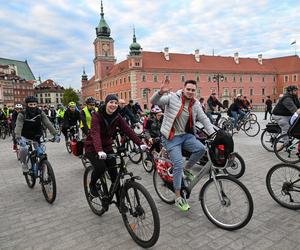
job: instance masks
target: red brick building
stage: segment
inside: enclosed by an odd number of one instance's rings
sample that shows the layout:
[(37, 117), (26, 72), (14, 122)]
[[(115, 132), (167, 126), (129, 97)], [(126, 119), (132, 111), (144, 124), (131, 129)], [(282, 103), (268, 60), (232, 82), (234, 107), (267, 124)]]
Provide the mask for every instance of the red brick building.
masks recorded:
[(261, 105), (265, 102), (266, 96), (270, 96), (273, 101), (277, 99), (279, 94), (283, 92), (285, 87), (292, 84), (300, 86), (300, 60), (298, 56), (288, 56), (279, 58), (263, 59), (261, 54), (256, 58), (240, 58), (237, 52), (233, 57), (201, 55), (198, 50), (190, 54), (170, 53), (168, 48), (165, 48), (163, 52), (158, 52), (142, 51), (141, 46), (137, 43), (134, 31), (132, 42), (127, 59), (116, 64), (114, 54), (114, 41), (110, 36), (110, 29), (104, 19), (103, 7), (101, 3), (101, 19), (96, 30), (97, 37), (94, 42), (95, 52), (94, 66), (95, 68), (95, 74), (89, 81), (85, 72), (82, 76), (82, 95), (84, 99), (89, 96), (92, 96), (99, 100), (103, 100), (107, 94), (114, 93), (127, 101), (130, 99), (137, 101), (144, 107), (149, 106), (149, 99), (152, 94), (159, 89), (163, 79), (169, 78), (172, 90), (176, 90), (182, 88), (184, 81), (188, 79), (196, 80), (198, 84), (198, 89), (197, 96), (207, 98), (213, 92), (218, 93), (221, 101), (228, 100), (230, 103), (235, 95), (240, 94), (247, 96), (254, 104)]

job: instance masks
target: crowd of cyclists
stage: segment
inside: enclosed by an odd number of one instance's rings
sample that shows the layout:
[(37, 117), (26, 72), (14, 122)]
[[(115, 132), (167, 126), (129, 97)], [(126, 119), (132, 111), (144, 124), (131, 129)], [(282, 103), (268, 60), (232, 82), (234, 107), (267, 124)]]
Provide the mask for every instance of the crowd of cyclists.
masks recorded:
[[(149, 99), (152, 105), (150, 111), (143, 111), (140, 105), (131, 100), (127, 105), (124, 99), (119, 99), (117, 95), (111, 94), (107, 95), (104, 101), (98, 102), (92, 97), (87, 98), (83, 107), (72, 101), (65, 107), (61, 104), (55, 108), (53, 105), (49, 106), (38, 107), (38, 99), (34, 96), (28, 96), (25, 100), (25, 107), (21, 104), (16, 104), (13, 110), (5, 106), (0, 111), (0, 117), (1, 127), (7, 127), (13, 135), (13, 151), (19, 146), (19, 157), (24, 175), (28, 172), (28, 167), (25, 159), (28, 152), (26, 140), (32, 140), (39, 141), (43, 135), (43, 130), (49, 130), (53, 137), (55, 142), (60, 143), (60, 130), (68, 142), (68, 132), (72, 127), (80, 128), (84, 144), (85, 154), (94, 168), (89, 186), (91, 195), (95, 197), (99, 196), (96, 186), (96, 182), (103, 173), (107, 171), (113, 184), (116, 179), (117, 171), (115, 159), (108, 158), (106, 156), (114, 153), (114, 140), (117, 132), (124, 134), (144, 151), (148, 149), (150, 153), (155, 150), (158, 154), (164, 148), (167, 152), (169, 158), (173, 165), (173, 187), (176, 205), (180, 211), (187, 211), (191, 208), (181, 191), (183, 176), (193, 177), (192, 167), (204, 156), (205, 146), (197, 137), (196, 125), (199, 121), (203, 125), (206, 132), (209, 137), (216, 134), (221, 116), (220, 110), (224, 109), (229, 117), (232, 117), (235, 130), (239, 120), (243, 119), (247, 110), (252, 110), (252, 104), (248, 101), (246, 96), (237, 95), (228, 108), (217, 99), (216, 93), (212, 93), (206, 101), (201, 97), (199, 101), (195, 98), (197, 83), (193, 80), (187, 80), (184, 84), (183, 88), (175, 92), (170, 92), (169, 82), (166, 78), (162, 83), (161, 88)], [(279, 100), (272, 111), (272, 102), (266, 101), (265, 120), (268, 113), (272, 114), (273, 119), (277, 121), (283, 132), (288, 132), (291, 123), (299, 122), (300, 104), (297, 94), (298, 86), (289, 86), (286, 93)], [(143, 127), (143, 140), (132, 130), (136, 124)], [(186, 162), (183, 157), (182, 150), (188, 151), (190, 154)]]

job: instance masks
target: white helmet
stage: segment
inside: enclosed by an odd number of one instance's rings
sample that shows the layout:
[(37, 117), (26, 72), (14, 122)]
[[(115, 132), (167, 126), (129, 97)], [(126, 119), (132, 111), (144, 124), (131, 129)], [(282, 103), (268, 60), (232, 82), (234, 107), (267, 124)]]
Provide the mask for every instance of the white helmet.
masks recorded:
[(151, 110), (151, 113), (156, 114), (162, 112), (162, 111), (159, 106), (155, 105)]
[(21, 104), (16, 104), (15, 107), (17, 109), (23, 109), (23, 105)]

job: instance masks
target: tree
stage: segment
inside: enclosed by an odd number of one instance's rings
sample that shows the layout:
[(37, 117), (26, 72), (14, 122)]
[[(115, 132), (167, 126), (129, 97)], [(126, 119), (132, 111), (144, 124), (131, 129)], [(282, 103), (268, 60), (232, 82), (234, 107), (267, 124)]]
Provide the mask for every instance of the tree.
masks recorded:
[(62, 100), (62, 101), (65, 106), (69, 105), (67, 104), (72, 101), (77, 103), (78, 105), (79, 98), (76, 92), (73, 88), (69, 87), (70, 88), (65, 89), (64, 94)]

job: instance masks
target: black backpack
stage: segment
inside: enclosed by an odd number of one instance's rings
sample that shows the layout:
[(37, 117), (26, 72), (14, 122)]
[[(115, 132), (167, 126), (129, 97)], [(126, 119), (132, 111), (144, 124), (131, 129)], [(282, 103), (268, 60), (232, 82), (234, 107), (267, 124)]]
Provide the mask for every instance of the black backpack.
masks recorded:
[(227, 161), (229, 154), (233, 152), (234, 148), (234, 143), (231, 135), (223, 130), (218, 130), (214, 139), (210, 146), (209, 150), (211, 159), (214, 165), (215, 166), (220, 167), (224, 167)]
[(297, 139), (300, 139), (300, 116), (298, 116), (296, 120), (294, 122), (290, 127), (288, 131), (288, 135), (293, 137)]

